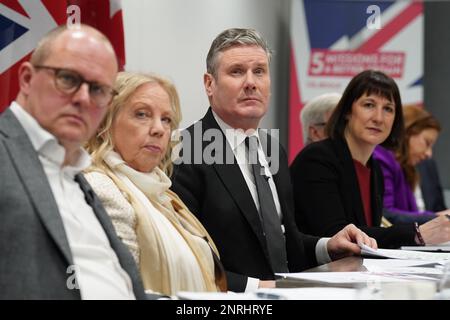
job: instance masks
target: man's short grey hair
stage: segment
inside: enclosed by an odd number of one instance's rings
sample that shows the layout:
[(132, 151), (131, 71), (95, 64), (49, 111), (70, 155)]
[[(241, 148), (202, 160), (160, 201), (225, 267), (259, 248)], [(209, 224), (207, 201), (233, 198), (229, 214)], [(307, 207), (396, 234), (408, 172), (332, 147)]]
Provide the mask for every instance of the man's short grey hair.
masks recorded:
[(210, 48), (208, 53), (206, 62), (207, 72), (216, 77), (217, 69), (217, 60), (219, 53), (231, 47), (238, 46), (251, 46), (253, 45), (261, 47), (266, 53), (269, 63), (270, 63), (272, 52), (267, 43), (262, 37), (256, 30), (252, 29), (231, 28), (224, 31), (219, 34), (213, 41)]
[(341, 98), (341, 94), (337, 93), (327, 93), (316, 97), (310, 100), (303, 108), (300, 115), (300, 120), (302, 124), (303, 140), (305, 145), (310, 141), (309, 132), (309, 127), (313, 125), (321, 124), (325, 122), (325, 114), (335, 108)]

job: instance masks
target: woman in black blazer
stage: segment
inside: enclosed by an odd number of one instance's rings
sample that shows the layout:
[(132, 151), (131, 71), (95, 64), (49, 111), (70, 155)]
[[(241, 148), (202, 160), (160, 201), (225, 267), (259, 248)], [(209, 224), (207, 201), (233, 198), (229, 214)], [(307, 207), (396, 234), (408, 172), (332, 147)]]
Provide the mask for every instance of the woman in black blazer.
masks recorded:
[(379, 144), (388, 147), (394, 147), (401, 142), (404, 128), (401, 100), (399, 90), (394, 80), (380, 71), (367, 70), (354, 77), (350, 82), (329, 121), (326, 130), (330, 138), (307, 146), (298, 154), (291, 167), (291, 172), (296, 208), (296, 222), (301, 231), (318, 236), (331, 236), (348, 224), (353, 223), (378, 241), (378, 246), (386, 248), (394, 248), (405, 245), (433, 244), (450, 240), (450, 234), (443, 229), (450, 227), (450, 220), (442, 216), (420, 226), (412, 223), (392, 226), (388, 228), (380, 227), (382, 215), (383, 178), (378, 163), (371, 157), (375, 146)]

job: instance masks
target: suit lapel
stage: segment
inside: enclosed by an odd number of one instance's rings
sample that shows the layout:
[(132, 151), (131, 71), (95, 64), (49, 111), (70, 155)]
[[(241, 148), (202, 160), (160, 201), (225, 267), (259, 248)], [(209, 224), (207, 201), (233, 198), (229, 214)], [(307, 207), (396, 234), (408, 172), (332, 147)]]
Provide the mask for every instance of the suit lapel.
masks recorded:
[(110, 246), (116, 254), (122, 267), (129, 275), (133, 285), (134, 293), (137, 299), (146, 299), (144, 293), (144, 289), (140, 280), (140, 276), (134, 260), (126, 247), (117, 236), (111, 220), (100, 201), (96, 196), (93, 190), (82, 174), (81, 173), (76, 175), (75, 180), (79, 185), (85, 197), (86, 202), (91, 206), (108, 239)]
[(4, 115), (0, 118), (0, 125), (8, 137), (5, 141), (6, 147), (10, 154), (11, 161), (15, 167), (32, 202), (43, 224), (55, 242), (69, 264), (73, 264), (72, 256), (69, 244), (66, 236), (64, 227), (57, 205), (41, 163), (29, 139), (20, 124), (11, 111), (6, 110)]
[(268, 257), (268, 252), (259, 215), (252, 196), (248, 188), (242, 188), (247, 185), (244, 177), (234, 156), (233, 155), (234, 163), (232, 164), (226, 164), (225, 159), (225, 154), (234, 154), (224, 134), (215, 120), (210, 109), (203, 119), (203, 132), (211, 128), (220, 130), (223, 140), (225, 153), (223, 156), (223, 164), (214, 163), (213, 166), (221, 180), (227, 189), (230, 195), (233, 199), (248, 222), (251, 228), (257, 237), (267, 257)]
[(246, 186), (246, 182), (243, 177), (238, 164), (229, 165), (225, 164), (214, 164), (214, 168), (233, 199), (250, 225), (253, 231), (259, 240), (266, 253), (267, 250), (261, 222), (257, 210), (250, 192), (247, 188), (242, 188), (242, 186)]
[(113, 226), (109, 217), (105, 211), (102, 205), (98, 200), (93, 190), (81, 173), (75, 176), (75, 180), (79, 185), (85, 197), (87, 204), (93, 209), (95, 216), (96, 214), (97, 219), (104, 230), (113, 249), (116, 251), (115, 245), (117, 245), (116, 238), (111, 235), (115, 235), (115, 231)]

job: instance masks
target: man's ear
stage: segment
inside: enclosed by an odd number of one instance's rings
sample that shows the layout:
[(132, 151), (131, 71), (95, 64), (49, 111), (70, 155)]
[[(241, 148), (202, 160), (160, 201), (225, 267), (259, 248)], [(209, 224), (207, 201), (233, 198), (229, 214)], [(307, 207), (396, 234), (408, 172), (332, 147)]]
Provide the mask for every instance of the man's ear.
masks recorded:
[(212, 96), (212, 92), (215, 79), (214, 78), (211, 74), (207, 73), (205, 73), (204, 76), (204, 85), (207, 96), (210, 97)]
[(19, 68), (18, 73), (19, 84), (20, 90), (23, 94), (28, 95), (30, 91), (32, 77), (34, 76), (35, 70), (31, 63), (29, 62), (23, 62)]
[(317, 133), (317, 129), (313, 126), (311, 124), (308, 128), (308, 131), (309, 139), (313, 141), (313, 142), (317, 141), (318, 137)]

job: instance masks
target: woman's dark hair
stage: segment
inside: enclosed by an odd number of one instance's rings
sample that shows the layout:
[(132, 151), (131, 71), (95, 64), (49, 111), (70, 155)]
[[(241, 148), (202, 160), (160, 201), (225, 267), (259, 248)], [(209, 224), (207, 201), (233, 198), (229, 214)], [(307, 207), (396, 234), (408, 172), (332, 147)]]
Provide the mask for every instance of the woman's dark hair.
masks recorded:
[(360, 73), (353, 78), (347, 86), (340, 100), (330, 118), (327, 124), (326, 131), (329, 137), (335, 139), (339, 138), (343, 139), (346, 126), (347, 126), (348, 116), (352, 111), (352, 106), (355, 101), (365, 94), (367, 95), (374, 94), (384, 97), (395, 104), (395, 116), (391, 132), (385, 141), (381, 145), (390, 149), (395, 148), (401, 143), (404, 131), (404, 124), (401, 99), (398, 87), (393, 79), (382, 72), (373, 70), (367, 70)]

